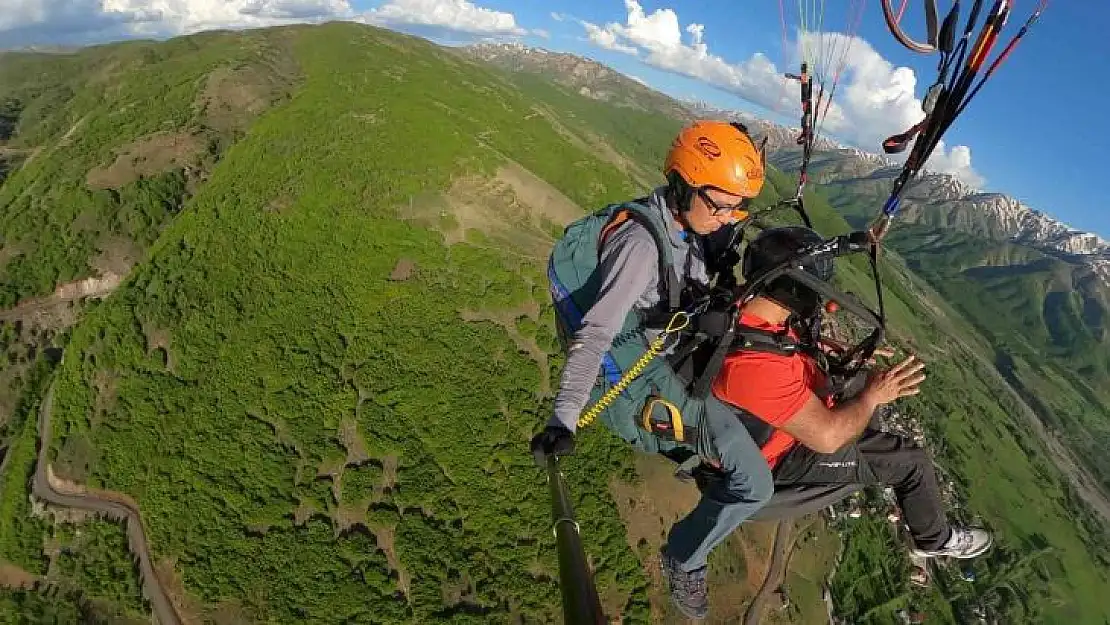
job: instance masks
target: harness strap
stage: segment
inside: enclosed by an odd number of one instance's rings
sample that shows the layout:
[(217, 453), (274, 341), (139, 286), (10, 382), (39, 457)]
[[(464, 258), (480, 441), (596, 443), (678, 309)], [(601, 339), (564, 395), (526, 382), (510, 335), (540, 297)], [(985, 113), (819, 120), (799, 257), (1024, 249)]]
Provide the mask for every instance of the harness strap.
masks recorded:
[(725, 357), (729, 351), (735, 338), (736, 332), (736, 319), (739, 309), (733, 308), (730, 313), (726, 332), (719, 340), (706, 367), (694, 384), (691, 394), (694, 398), (703, 399), (708, 396), (711, 385), (722, 365)]
[(775, 431), (775, 427), (746, 410), (731, 405), (737, 418), (747, 431), (758, 448), (762, 449), (770, 440)]
[(906, 149), (910, 143), (925, 126), (925, 120), (919, 122), (903, 133), (893, 135), (884, 140), (882, 146), (884, 150), (887, 154), (893, 154), (900, 153)]
[(786, 356), (801, 352), (803, 353), (807, 350), (803, 344), (793, 339), (784, 333), (745, 327), (736, 334), (742, 340), (734, 351), (746, 350), (772, 353)]
[(608, 239), (610, 235), (616, 231), (620, 226), (627, 222), (631, 215), (631, 210), (627, 209), (622, 209), (616, 213), (602, 229), (599, 236), (599, 255), (600, 249)]
[(719, 372), (727, 355), (737, 351), (755, 351), (787, 356), (797, 353), (807, 353), (811, 351), (801, 343), (791, 338), (785, 334), (745, 327), (739, 330), (736, 321), (740, 310), (734, 308), (731, 312), (728, 329), (718, 342), (706, 366), (694, 382), (691, 395), (699, 400), (707, 397), (712, 383)]
[(669, 236), (667, 232), (661, 232), (657, 224), (649, 217), (642, 212), (630, 207), (631, 204), (646, 208), (646, 198), (640, 198), (615, 213), (614, 217), (605, 225), (601, 232), (598, 247), (600, 256), (602, 246), (617, 229), (630, 219), (640, 224), (649, 232), (656, 244), (659, 256), (659, 264), (661, 285), (667, 295), (668, 314), (672, 314), (681, 309), (681, 281), (674, 263)]

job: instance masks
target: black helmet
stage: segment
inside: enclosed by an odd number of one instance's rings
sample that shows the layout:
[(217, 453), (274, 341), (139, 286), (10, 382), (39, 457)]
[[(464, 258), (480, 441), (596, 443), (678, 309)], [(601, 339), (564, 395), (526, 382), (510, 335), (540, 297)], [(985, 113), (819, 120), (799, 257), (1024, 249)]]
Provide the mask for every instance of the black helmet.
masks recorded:
[[(811, 229), (799, 226), (788, 226), (764, 230), (748, 244), (743, 256), (742, 271), (745, 280), (749, 282), (761, 274), (778, 266), (807, 246), (823, 243), (825, 239)], [(820, 303), (820, 297), (818, 293), (788, 276), (782, 276), (773, 280), (763, 288), (762, 295), (773, 300), (804, 318), (809, 317), (816, 313)], [(807, 258), (799, 262), (797, 266), (818, 279), (827, 282), (834, 277), (834, 264), (832, 258), (825, 256)]]

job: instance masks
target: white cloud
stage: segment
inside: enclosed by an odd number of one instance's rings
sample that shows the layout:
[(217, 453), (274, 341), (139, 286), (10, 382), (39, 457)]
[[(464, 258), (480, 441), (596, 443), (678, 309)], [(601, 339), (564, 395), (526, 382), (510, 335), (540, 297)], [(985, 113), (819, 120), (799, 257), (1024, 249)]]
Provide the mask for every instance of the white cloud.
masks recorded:
[(686, 31), (691, 35), (694, 45), (701, 44), (704, 34), (704, 25), (695, 23), (692, 23), (687, 26)]
[(544, 39), (550, 39), (550, 32), (544, 29), (534, 29), (530, 32), (534, 35), (540, 37)]
[[(135, 37), (164, 37), (215, 29), (237, 29), (342, 19), (350, 19), (387, 27), (424, 27), (473, 35), (520, 36), (529, 33), (518, 25), (513, 14), (480, 7), (467, 0), (390, 0), (378, 8), (360, 13), (353, 9), (349, 0), (0, 0), (5, 6), (0, 12), (0, 48), (30, 45), (83, 44)], [(532, 33), (545, 38), (546, 32), (537, 30)]]
[(472, 34), (509, 35), (524, 35), (528, 32), (517, 25), (514, 14), (480, 7), (466, 0), (391, 0), (382, 6), (363, 13), (360, 19), (369, 23), (389, 26), (394, 25), (406, 25), (438, 27)]
[(648, 65), (709, 83), (770, 108), (786, 108), (796, 97), (796, 91), (765, 56), (757, 54), (742, 64), (731, 64), (719, 56), (711, 54), (704, 40), (704, 25), (695, 23), (687, 26), (685, 30), (690, 36), (690, 44), (684, 44), (678, 16), (672, 9), (659, 9), (647, 15), (636, 0), (625, 0), (628, 16), (625, 24), (611, 23), (601, 26), (587, 22), (581, 22), (590, 40), (599, 46), (632, 54), (644, 53), (643, 60)]
[(137, 36), (169, 36), (216, 28), (248, 28), (302, 22), (311, 22), (347, 17), (353, 14), (348, 0), (14, 0), (14, 9), (0, 12), (0, 47), (40, 44), (78, 44)]
[(960, 145), (955, 146), (950, 150), (945, 150), (944, 142), (940, 141), (933, 155), (926, 161), (926, 168), (933, 171), (952, 175), (973, 188), (982, 189), (986, 181), (971, 165), (971, 147)]
[(550, 17), (555, 21), (561, 22), (566, 19), (566, 15), (556, 12), (551, 12)]
[(248, 0), (245, 7), (239, 12), (246, 14), (278, 19), (301, 19), (344, 14), (348, 13), (351, 8), (347, 0)]
[(609, 31), (587, 22), (581, 22), (586, 30), (589, 40), (596, 45), (603, 48), (626, 53), (634, 55), (638, 55), (638, 50), (634, 47), (619, 43), (616, 35)]
[(626, 0), (625, 5), (628, 12), (627, 25), (610, 24), (609, 27), (635, 44), (650, 49), (677, 46), (681, 44), (681, 35), (677, 14), (671, 9), (658, 9), (650, 15), (645, 14), (642, 8), (636, 0)]
[[(758, 52), (743, 62), (731, 62), (711, 52), (704, 39), (704, 24), (690, 23), (683, 30), (675, 10), (663, 7), (647, 15), (637, 0), (625, 0), (627, 15), (625, 23), (610, 22), (602, 26), (582, 21), (589, 39), (598, 46), (638, 56), (649, 66), (705, 82), (763, 107), (783, 113), (795, 111), (800, 118), (797, 83), (785, 78), (782, 71), (764, 54)], [(827, 32), (796, 42), (792, 65), (800, 60), (803, 43), (808, 43), (811, 49), (846, 50), (845, 64), (833, 105), (828, 108), (822, 130), (870, 151), (876, 151), (885, 137), (904, 131), (922, 118), (921, 101), (914, 95), (917, 79), (912, 69), (891, 64), (863, 39)], [(964, 145), (947, 149), (939, 144), (927, 167), (952, 174), (977, 187), (984, 179), (972, 168), (970, 149)], [(689, 36), (683, 42), (683, 31)]]
[(129, 16), (132, 24), (138, 25), (137, 30), (154, 34), (163, 33), (172, 34), (189, 33), (217, 28), (245, 28), (266, 26), (296, 22), (309, 22), (350, 15), (351, 8), (347, 0), (101, 0), (105, 12)]
[(116, 29), (126, 20), (121, 16), (109, 14), (103, 10), (100, 0), (6, 0), (7, 5), (0, 13), (0, 48), (30, 44), (67, 42), (76, 34), (84, 32)]

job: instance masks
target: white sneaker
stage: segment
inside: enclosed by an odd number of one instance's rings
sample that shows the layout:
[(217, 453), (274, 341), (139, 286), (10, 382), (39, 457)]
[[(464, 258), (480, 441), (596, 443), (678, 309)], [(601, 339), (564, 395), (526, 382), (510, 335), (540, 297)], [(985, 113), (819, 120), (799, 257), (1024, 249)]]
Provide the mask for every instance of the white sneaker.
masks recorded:
[(974, 558), (984, 553), (992, 546), (993, 538), (991, 532), (978, 528), (968, 528), (952, 526), (951, 535), (947, 542), (940, 548), (935, 550), (928, 550), (914, 549), (913, 554), (919, 557), (938, 557), (945, 556), (960, 559)]

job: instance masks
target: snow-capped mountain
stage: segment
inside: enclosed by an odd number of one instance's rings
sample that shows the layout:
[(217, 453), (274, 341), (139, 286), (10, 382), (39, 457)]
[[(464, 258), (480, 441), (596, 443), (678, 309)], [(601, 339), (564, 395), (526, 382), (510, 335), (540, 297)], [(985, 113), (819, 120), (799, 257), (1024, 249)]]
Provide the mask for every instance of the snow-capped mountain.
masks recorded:
[[(919, 207), (916, 211), (908, 210), (905, 217), (969, 230), (974, 234), (994, 239), (1002, 238), (1041, 249), (1073, 255), (1098, 256), (1110, 259), (1110, 243), (1095, 234), (1077, 230), (1007, 195), (974, 189), (953, 176), (925, 170), (908, 192), (904, 203), (906, 208)], [(812, 167), (815, 179), (824, 183), (843, 182), (848, 178), (889, 179), (891, 183), (900, 172), (901, 164), (880, 154), (870, 153), (851, 146), (842, 145), (820, 136), (816, 144)], [(731, 118), (744, 123), (756, 133), (768, 137), (768, 148), (772, 162), (790, 168), (800, 165), (801, 152), (795, 141), (801, 130), (758, 119), (749, 114), (718, 109), (696, 102), (688, 102), (692, 109), (700, 114)], [(927, 206), (931, 215), (923, 215), (922, 206)], [(830, 163), (830, 157), (847, 162)], [(938, 223), (938, 217), (948, 217)]]
[(980, 193), (967, 198), (977, 210), (991, 214), (1002, 226), (1005, 230), (1012, 232), (1011, 238), (1016, 241), (1031, 244), (1045, 245), (1067, 253), (1081, 255), (1110, 253), (1110, 244), (1096, 235), (1072, 229), (1067, 225), (1008, 196), (995, 193)]

